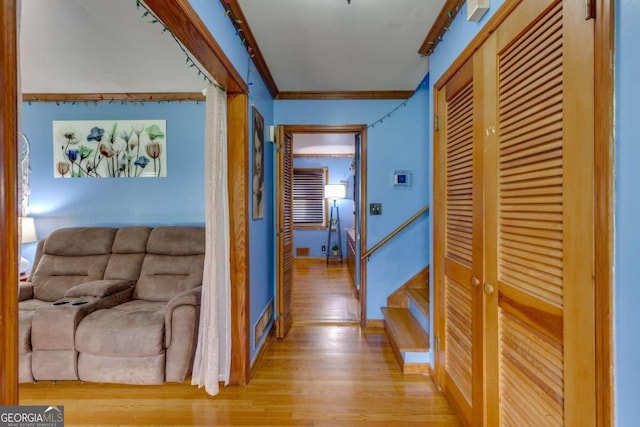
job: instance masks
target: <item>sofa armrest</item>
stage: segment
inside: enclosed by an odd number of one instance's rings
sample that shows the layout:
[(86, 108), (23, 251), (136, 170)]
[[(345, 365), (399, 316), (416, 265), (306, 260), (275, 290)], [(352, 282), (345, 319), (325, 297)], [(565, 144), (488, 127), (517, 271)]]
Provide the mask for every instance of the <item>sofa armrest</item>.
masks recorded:
[(202, 286), (198, 286), (198, 287), (188, 290), (177, 295), (170, 300), (165, 311), (165, 347), (168, 348), (171, 342), (173, 313), (175, 309), (184, 305), (200, 306)]
[(34, 286), (32, 282), (19, 282), (19, 301), (24, 301), (26, 300), (33, 299), (34, 293)]
[(106, 297), (127, 289), (132, 287), (133, 283), (130, 281), (124, 280), (96, 280), (77, 285), (71, 288), (65, 293), (65, 297), (69, 298), (80, 297)]

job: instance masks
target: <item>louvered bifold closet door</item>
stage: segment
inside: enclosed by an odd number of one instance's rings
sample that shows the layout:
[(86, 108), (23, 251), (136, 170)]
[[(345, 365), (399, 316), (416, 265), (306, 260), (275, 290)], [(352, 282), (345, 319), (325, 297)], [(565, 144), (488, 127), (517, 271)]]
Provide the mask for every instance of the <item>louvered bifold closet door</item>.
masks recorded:
[(481, 319), (481, 313), (474, 313), (474, 288), (472, 280), (475, 261), (480, 255), (473, 249), (479, 238), (475, 229), (477, 218), (474, 214), (474, 204), (478, 203), (474, 170), (474, 102), (473, 67), (469, 61), (442, 91), (443, 125), (444, 138), (441, 149), (443, 165), (443, 193), (441, 198), (444, 206), (444, 213), (441, 227), (443, 236), (444, 274), (442, 279), (444, 319), (440, 336), (445, 369), (445, 394), (463, 413), (467, 421), (471, 421), (474, 401), (473, 391), (474, 375), (473, 368), (474, 334), (474, 319)]
[(581, 80), (576, 73), (590, 73), (591, 69), (576, 68), (576, 60), (580, 64), (583, 47), (575, 41), (577, 26), (589, 26), (574, 5), (565, 8), (562, 1), (549, 2), (529, 0), (501, 26), (505, 29), (498, 33), (497, 78), (498, 97), (497, 106), (498, 161), (496, 226), (497, 230), (495, 278), (488, 277), (491, 292), (496, 279), (498, 292), (497, 323), (497, 360), (499, 396), (499, 424), (506, 426), (584, 426), (592, 424), (593, 385), (593, 319), (593, 263), (592, 180), (593, 164), (588, 157), (593, 155), (592, 110), (588, 107), (593, 91), (572, 82)]
[(277, 280), (276, 295), (277, 305), (276, 336), (283, 339), (291, 327), (293, 322), (291, 302), (292, 296), (293, 264), (293, 139), (291, 134), (285, 133), (283, 129), (278, 127), (278, 178), (280, 182), (278, 195), (277, 230), (278, 253), (277, 266)]

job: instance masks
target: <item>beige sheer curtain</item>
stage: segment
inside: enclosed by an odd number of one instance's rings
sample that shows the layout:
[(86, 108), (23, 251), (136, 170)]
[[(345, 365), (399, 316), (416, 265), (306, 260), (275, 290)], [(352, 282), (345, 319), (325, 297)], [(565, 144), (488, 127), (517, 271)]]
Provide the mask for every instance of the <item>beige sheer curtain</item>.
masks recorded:
[(227, 130), (226, 93), (211, 84), (206, 92), (205, 159), (205, 187), (206, 247), (199, 333), (193, 369), (192, 384), (204, 388), (209, 395), (216, 395), (219, 391), (219, 382), (228, 383), (230, 368), (231, 344), (230, 307), (229, 210), (227, 184)]

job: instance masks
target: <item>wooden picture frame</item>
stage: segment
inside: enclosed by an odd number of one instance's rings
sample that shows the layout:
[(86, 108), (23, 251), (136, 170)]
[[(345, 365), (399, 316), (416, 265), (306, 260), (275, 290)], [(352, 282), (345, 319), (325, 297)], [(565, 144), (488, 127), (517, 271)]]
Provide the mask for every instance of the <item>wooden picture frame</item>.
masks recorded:
[(253, 133), (252, 138), (253, 161), (252, 174), (252, 217), (254, 220), (264, 218), (264, 121), (263, 117), (254, 105), (252, 109)]

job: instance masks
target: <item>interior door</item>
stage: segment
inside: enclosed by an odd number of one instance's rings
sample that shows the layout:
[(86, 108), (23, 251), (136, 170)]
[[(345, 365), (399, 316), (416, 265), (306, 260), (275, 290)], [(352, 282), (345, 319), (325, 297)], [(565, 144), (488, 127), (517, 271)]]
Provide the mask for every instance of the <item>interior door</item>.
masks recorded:
[(291, 301), (292, 297), (293, 255), (293, 153), (293, 136), (289, 133), (285, 133), (283, 126), (278, 126), (277, 139), (277, 175), (280, 185), (276, 185), (277, 209), (277, 226), (276, 287), (276, 304), (277, 308), (276, 319), (276, 338), (284, 338), (291, 327), (293, 322)]
[(487, 404), (488, 425), (512, 426), (591, 426), (595, 424), (594, 267), (594, 130), (593, 21), (585, 20), (584, 4), (574, 1), (526, 0), (505, 21), (494, 35), (495, 52), (488, 55), (495, 58), (493, 69), (486, 70), (489, 93), (496, 88), (497, 100), (486, 107), (495, 109), (495, 132), (487, 144), (495, 148), (484, 168), (493, 181), (486, 184), (487, 273), (484, 288), (487, 298), (487, 324), (496, 325), (486, 344), (497, 349), (487, 359), (487, 376), (496, 380), (490, 386), (495, 405)]
[(436, 95), (436, 115), (440, 123), (436, 123), (436, 175), (435, 190), (437, 210), (435, 219), (436, 239), (434, 275), (438, 292), (436, 298), (441, 316), (437, 321), (436, 368), (440, 386), (451, 403), (463, 417), (467, 424), (471, 424), (476, 401), (481, 398), (481, 391), (474, 393), (474, 384), (481, 383), (473, 379), (482, 372), (473, 364), (474, 354), (482, 344), (482, 295), (478, 290), (482, 273), (482, 190), (477, 146), (474, 142), (474, 101), (473, 63), (470, 59)]

